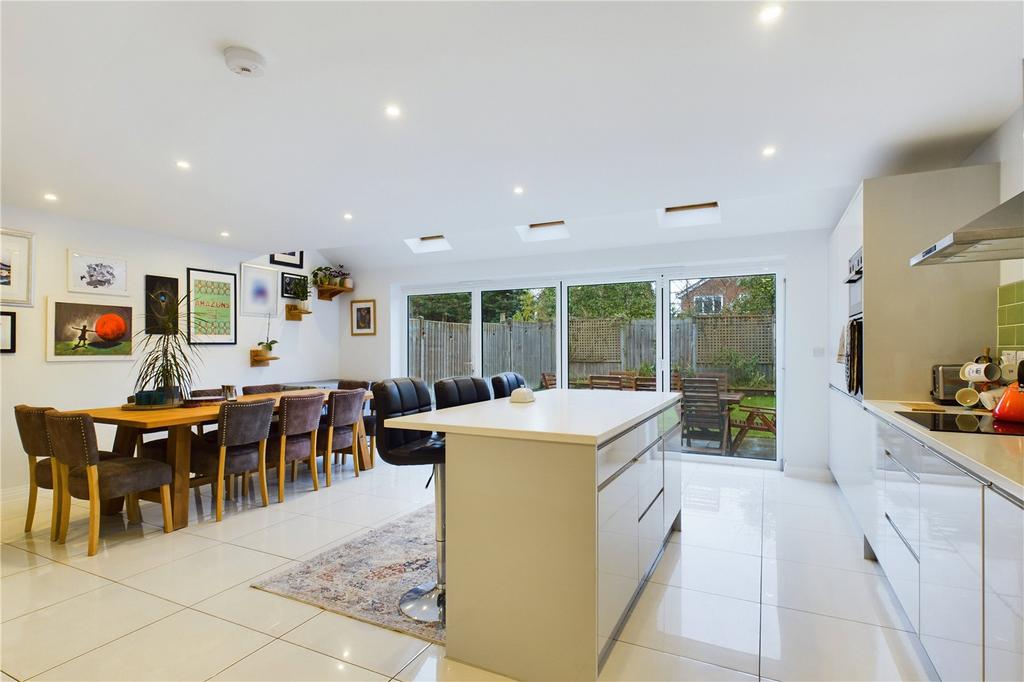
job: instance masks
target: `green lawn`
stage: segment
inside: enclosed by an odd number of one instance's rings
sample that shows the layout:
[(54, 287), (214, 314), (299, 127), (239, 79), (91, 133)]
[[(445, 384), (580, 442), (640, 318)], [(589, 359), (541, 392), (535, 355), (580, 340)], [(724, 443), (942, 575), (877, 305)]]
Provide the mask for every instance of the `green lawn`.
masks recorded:
[(72, 350), (75, 343), (72, 341), (55, 342), (54, 351), (55, 356), (80, 356), (84, 357), (100, 355), (130, 356), (132, 352), (132, 348), (131, 341), (123, 341), (111, 346), (101, 346), (90, 343), (85, 347)]
[[(776, 408), (776, 395), (770, 395), (768, 396), (748, 396), (744, 397), (739, 405), (732, 406), (731, 411), (731, 419), (733, 424), (744, 421), (749, 411), (744, 409), (744, 406), (771, 408)], [(751, 430), (747, 434), (746, 438), (776, 438), (771, 432)], [(738, 427), (733, 426), (733, 436), (739, 431)]]

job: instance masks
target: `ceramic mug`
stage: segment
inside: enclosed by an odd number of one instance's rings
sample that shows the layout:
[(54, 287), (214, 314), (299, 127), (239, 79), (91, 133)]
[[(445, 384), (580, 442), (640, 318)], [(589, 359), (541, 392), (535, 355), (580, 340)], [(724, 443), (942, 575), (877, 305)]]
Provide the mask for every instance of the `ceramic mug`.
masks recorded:
[(1010, 362), (1008, 363), (1004, 363), (1000, 368), (1002, 379), (1009, 382), (1017, 381), (1018, 377), (1018, 365), (1014, 362)]
[(999, 366), (993, 363), (966, 363), (961, 370), (960, 378), (971, 383), (982, 382), (993, 382), (998, 380), (1001, 374)]
[(964, 407), (971, 407), (977, 404), (980, 399), (979, 393), (974, 388), (966, 387), (958, 390), (955, 395), (956, 402)]
[(991, 410), (995, 407), (1006, 388), (1005, 386), (985, 391), (979, 394), (979, 398), (982, 405), (985, 409)]

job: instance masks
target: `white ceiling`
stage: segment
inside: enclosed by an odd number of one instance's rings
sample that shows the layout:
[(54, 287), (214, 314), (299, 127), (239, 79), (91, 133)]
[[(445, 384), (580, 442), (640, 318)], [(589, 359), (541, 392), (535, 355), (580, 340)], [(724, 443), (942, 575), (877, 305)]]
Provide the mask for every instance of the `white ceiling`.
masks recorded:
[[(787, 3), (779, 24), (767, 29), (756, 20), (761, 3), (292, 3), (281, 2), (2, 3), (2, 201), (102, 222), (214, 242), (225, 229), (234, 245), (258, 251), (324, 248), (350, 266), (437, 262), (832, 226), (862, 177), (955, 164), (1021, 105), (1022, 7), (1021, 2)], [(724, 219), (720, 226), (669, 231), (657, 228), (654, 210), (660, 206), (720, 200)], [(265, 78), (244, 80), (227, 71), (220, 51), (232, 43), (259, 50), (268, 60)], [(513, 225), (567, 218), (572, 239), (523, 245)], [(452, 252), (413, 256), (401, 239), (443, 232), (455, 247)], [(382, 108), (393, 101), (404, 110), (401, 120), (387, 120)], [(771, 160), (759, 152), (768, 143), (779, 147)], [(192, 162), (187, 173), (174, 167), (179, 158)], [(43, 193), (56, 192), (60, 202), (45, 203)]]

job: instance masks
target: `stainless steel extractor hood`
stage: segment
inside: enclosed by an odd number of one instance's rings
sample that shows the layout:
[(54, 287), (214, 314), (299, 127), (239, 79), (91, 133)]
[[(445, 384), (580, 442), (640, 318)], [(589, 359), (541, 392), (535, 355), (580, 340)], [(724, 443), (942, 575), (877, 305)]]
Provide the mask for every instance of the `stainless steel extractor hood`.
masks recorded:
[(1024, 258), (1024, 191), (948, 235), (910, 259), (910, 266), (937, 264), (1003, 260)]

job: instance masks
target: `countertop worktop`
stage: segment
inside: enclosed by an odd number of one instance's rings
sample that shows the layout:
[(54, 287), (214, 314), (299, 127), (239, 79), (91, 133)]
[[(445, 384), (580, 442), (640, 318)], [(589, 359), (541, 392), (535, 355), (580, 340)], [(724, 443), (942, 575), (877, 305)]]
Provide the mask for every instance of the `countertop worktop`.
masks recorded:
[(666, 409), (679, 400), (679, 393), (664, 392), (551, 389), (536, 392), (534, 403), (511, 403), (508, 398), (487, 401), (385, 420), (384, 427), (437, 431), (449, 433), (552, 442), (598, 445), (624, 430)]
[[(898, 401), (866, 400), (862, 403), (866, 409), (987, 481), (1020, 500), (1024, 501), (1024, 438), (1004, 435), (966, 434), (931, 431), (917, 423), (898, 415), (896, 411), (910, 411), (909, 407)], [(965, 409), (945, 407), (945, 411), (950, 413), (969, 412)]]

